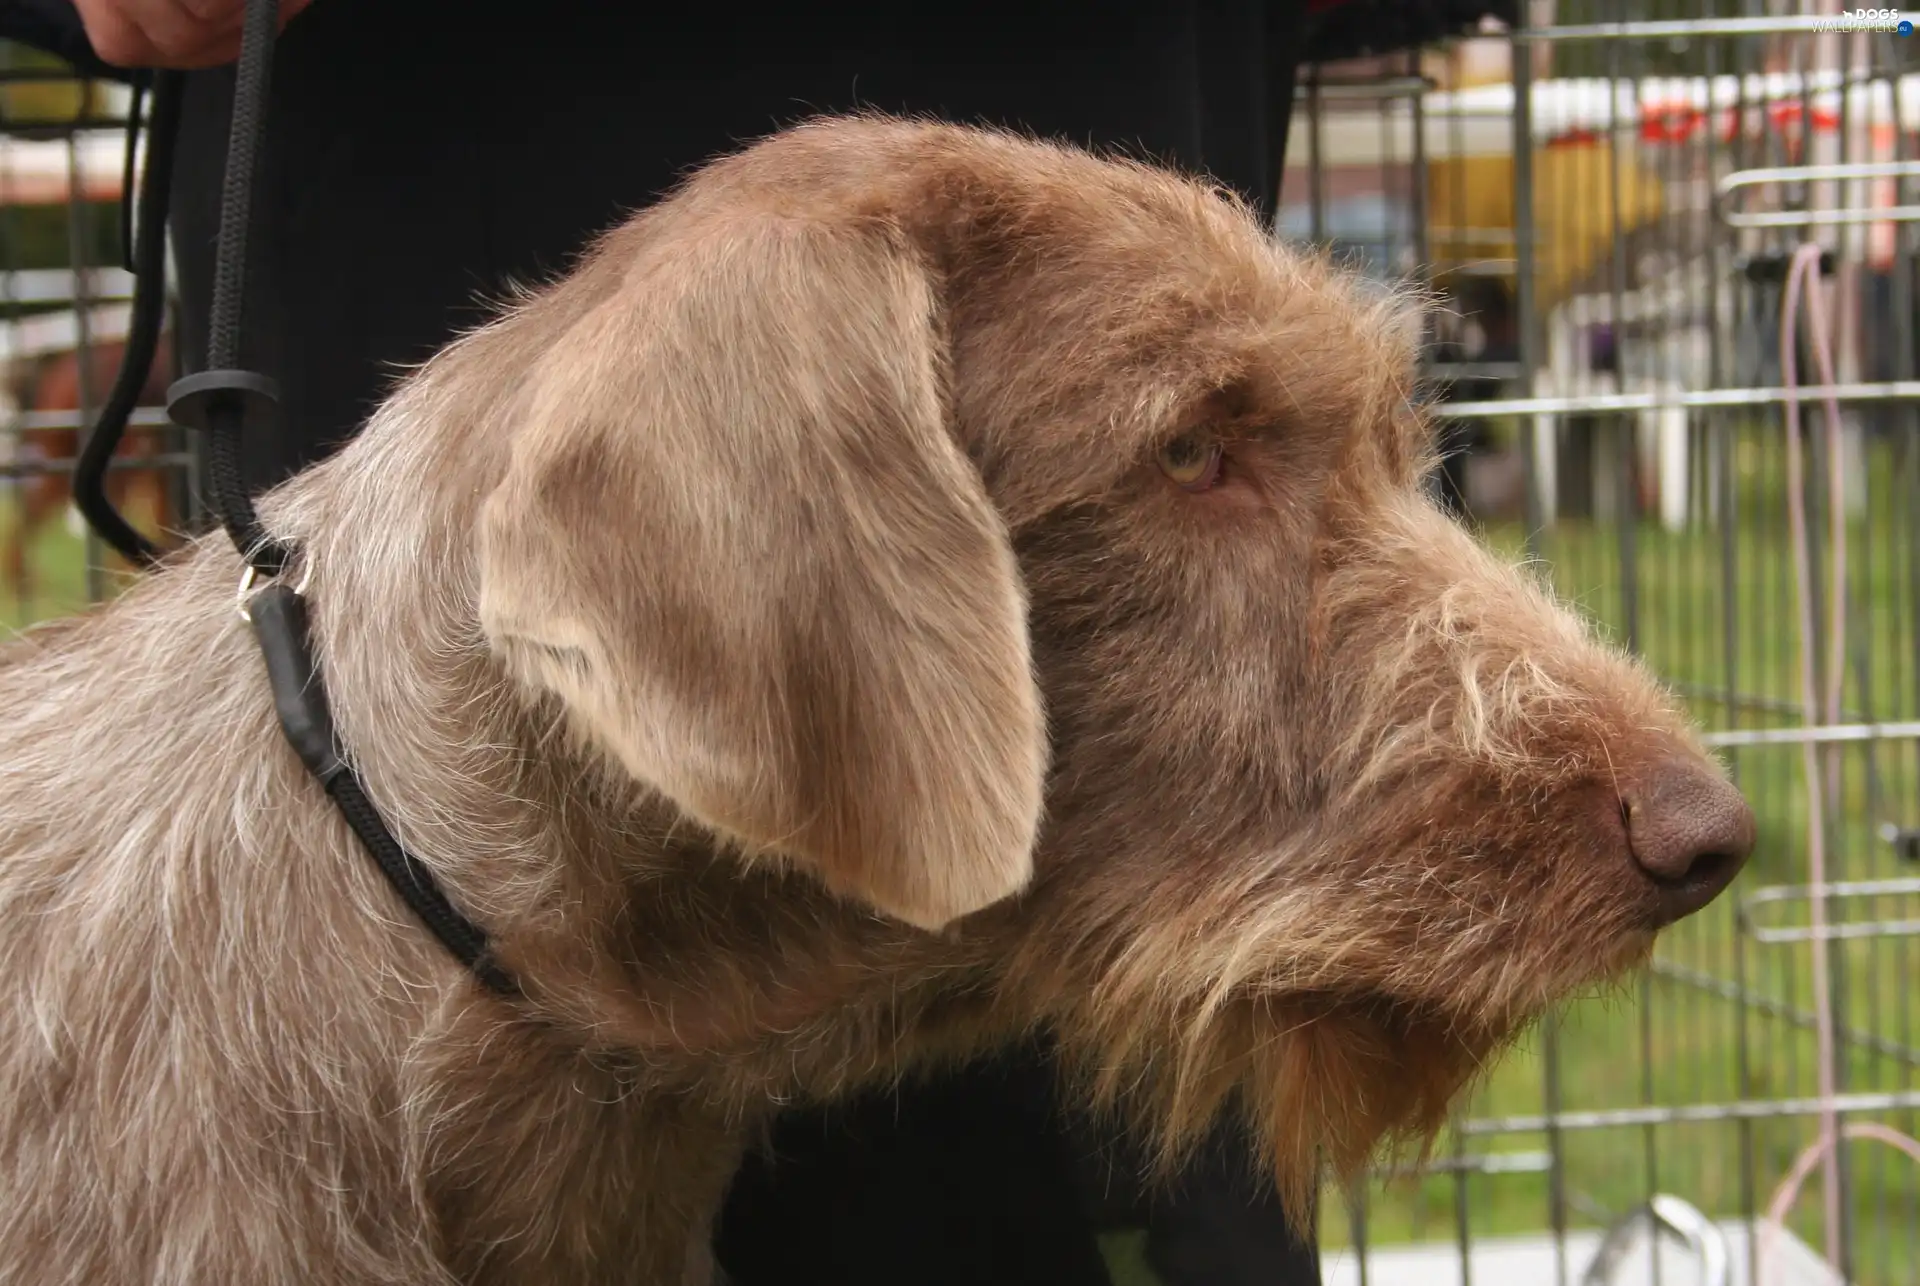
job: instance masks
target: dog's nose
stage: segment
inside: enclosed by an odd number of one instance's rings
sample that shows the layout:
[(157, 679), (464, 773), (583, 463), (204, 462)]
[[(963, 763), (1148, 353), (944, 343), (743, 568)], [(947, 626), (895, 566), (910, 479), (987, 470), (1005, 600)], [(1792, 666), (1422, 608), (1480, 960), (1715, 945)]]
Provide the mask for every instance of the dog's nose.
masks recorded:
[(1706, 765), (1682, 759), (1665, 760), (1643, 775), (1624, 799), (1628, 842), (1635, 861), (1657, 887), (1662, 925), (1672, 923), (1703, 908), (1727, 887), (1743, 866), (1754, 845), (1756, 827), (1752, 811), (1739, 791)]

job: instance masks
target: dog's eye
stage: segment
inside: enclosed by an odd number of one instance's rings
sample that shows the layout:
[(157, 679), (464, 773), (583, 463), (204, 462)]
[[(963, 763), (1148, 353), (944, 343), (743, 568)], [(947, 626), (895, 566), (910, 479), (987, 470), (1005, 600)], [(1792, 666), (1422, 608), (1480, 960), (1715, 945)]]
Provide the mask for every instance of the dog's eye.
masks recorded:
[(1219, 442), (1188, 433), (1174, 439), (1159, 450), (1156, 457), (1160, 470), (1173, 482), (1189, 491), (1204, 491), (1218, 480), (1222, 458), (1222, 448)]

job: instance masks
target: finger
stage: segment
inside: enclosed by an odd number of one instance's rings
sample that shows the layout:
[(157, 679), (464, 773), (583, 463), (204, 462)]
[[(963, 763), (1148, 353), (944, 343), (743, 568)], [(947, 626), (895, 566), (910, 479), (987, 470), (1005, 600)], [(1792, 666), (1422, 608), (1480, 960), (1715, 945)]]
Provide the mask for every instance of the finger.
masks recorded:
[[(208, 20), (198, 40), (169, 51), (169, 66), (181, 69), (192, 69), (228, 65), (239, 57), (244, 26), (244, 9), (236, 7), (233, 12)], [(308, 6), (311, 0), (280, 0), (279, 28), (283, 29), (291, 18)]]
[[(224, 65), (237, 59), (244, 16), (244, 0), (75, 0), (94, 52), (111, 65), (127, 67), (162, 67), (186, 70)], [(308, 6), (312, 0), (278, 0), (281, 27)]]
[(236, 49), (244, 21), (245, 0), (123, 0), (123, 3), (137, 2), (146, 17), (145, 25), (149, 34), (164, 52), (174, 57), (196, 59), (230, 46)]
[[(235, 61), (239, 57), (245, 13), (236, 11), (229, 19), (209, 25), (202, 40), (171, 55), (172, 60), (166, 65), (180, 69), (194, 69), (226, 65)], [(279, 27), (284, 30), (288, 22), (309, 6), (312, 0), (280, 0)]]
[[(246, 4), (244, 0), (171, 0), (209, 28), (238, 33), (243, 27)], [(278, 0), (279, 19), (281, 27), (310, 4), (312, 0)]]
[(217, 65), (226, 44), (237, 46), (237, 31), (211, 29), (176, 0), (76, 0), (90, 44), (103, 60), (118, 66), (183, 68)]
[(159, 51), (141, 25), (119, 5), (109, 0), (75, 0), (90, 45), (97, 56), (110, 65), (129, 68), (152, 66)]

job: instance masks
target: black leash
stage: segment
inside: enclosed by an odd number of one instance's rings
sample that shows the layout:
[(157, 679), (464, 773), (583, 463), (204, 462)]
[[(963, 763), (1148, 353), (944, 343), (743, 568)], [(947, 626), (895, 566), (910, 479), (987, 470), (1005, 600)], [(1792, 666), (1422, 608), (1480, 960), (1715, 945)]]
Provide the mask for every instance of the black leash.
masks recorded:
[[(241, 367), (239, 349), (251, 198), (265, 123), (272, 51), (279, 19), (277, 0), (247, 0), (220, 209), (207, 370), (174, 382), (168, 395), (170, 417), (205, 434), (215, 510), (247, 565), (241, 585), (241, 613), (250, 623), (262, 653), (282, 731), (310, 773), (318, 780), (396, 892), (455, 957), (490, 991), (506, 997), (520, 994), (516, 982), (493, 958), (487, 935), (452, 904), (429, 870), (399, 845), (371, 802), (355, 770), (341, 756), (310, 634), (303, 584), (290, 586), (282, 579), (300, 552), (263, 531), (242, 478), (239, 447), (244, 432), (273, 430), (281, 417), (277, 385), (270, 378)], [(127, 352), (113, 392), (87, 443), (75, 480), (76, 501), (104, 540), (139, 563), (152, 564), (158, 551), (114, 510), (105, 493), (104, 476), (153, 359), (164, 301), (164, 242), (172, 159), (184, 80), (176, 71), (155, 75), (148, 158), (133, 256), (137, 280)]]
[(125, 265), (135, 280), (127, 345), (115, 382), (77, 459), (72, 480), (73, 502), (101, 539), (135, 566), (151, 567), (161, 555), (157, 546), (127, 522), (109, 501), (105, 480), (154, 361), (165, 312), (165, 226), (169, 214), (171, 169), (181, 101), (182, 75), (162, 70), (153, 76), (149, 147), (145, 176), (139, 187), (138, 218), (134, 217), (134, 164), (143, 90), (137, 85), (129, 114), (127, 153), (123, 176), (122, 231)]

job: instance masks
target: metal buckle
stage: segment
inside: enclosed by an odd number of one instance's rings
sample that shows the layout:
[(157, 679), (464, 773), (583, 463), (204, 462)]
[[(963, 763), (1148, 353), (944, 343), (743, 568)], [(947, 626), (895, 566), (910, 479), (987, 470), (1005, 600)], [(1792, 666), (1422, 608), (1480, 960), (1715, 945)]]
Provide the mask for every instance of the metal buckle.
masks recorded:
[[(251, 623), (251, 616), (247, 605), (257, 587), (260, 577), (257, 569), (249, 563), (244, 568), (236, 594), (236, 611), (242, 620)], [(301, 556), (301, 576), (291, 591), (298, 596), (304, 596), (310, 585), (314, 560), (308, 556)]]

